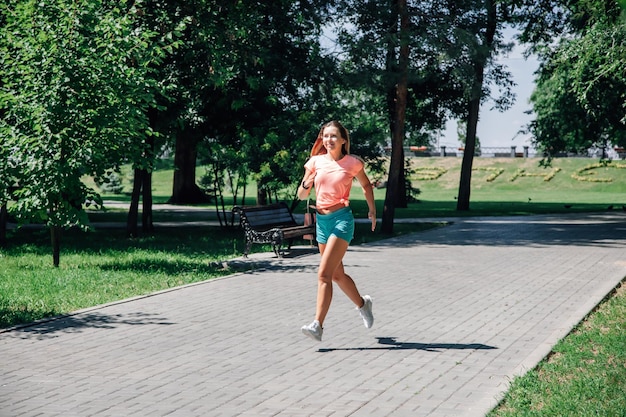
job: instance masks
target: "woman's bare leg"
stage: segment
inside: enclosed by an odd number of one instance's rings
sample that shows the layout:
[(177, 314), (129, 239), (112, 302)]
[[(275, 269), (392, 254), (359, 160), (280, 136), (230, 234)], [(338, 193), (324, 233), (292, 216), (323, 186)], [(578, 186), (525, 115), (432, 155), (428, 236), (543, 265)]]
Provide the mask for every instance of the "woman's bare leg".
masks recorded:
[[(317, 301), (316, 318), (322, 326), (331, 304), (333, 292), (333, 279), (335, 272), (342, 263), (343, 258), (349, 245), (347, 241), (333, 236), (328, 240), (326, 244), (319, 244), (321, 259), (318, 271), (318, 286)], [(344, 271), (342, 266), (341, 271)]]
[(344, 270), (343, 264), (341, 261), (340, 264), (336, 269), (333, 275), (333, 281), (337, 283), (340, 288), (353, 303), (359, 308), (363, 306), (364, 301), (359, 292), (353, 280), (350, 276), (346, 274)]
[[(359, 308), (363, 306), (364, 301), (351, 277), (345, 273), (342, 261), (348, 247), (348, 242), (342, 239), (333, 237), (325, 244), (318, 244), (322, 258), (318, 273), (318, 287), (316, 317), (322, 326), (331, 304), (333, 293), (333, 288), (332, 281), (336, 282), (340, 288), (353, 303)], [(331, 270), (333, 271), (329, 279), (329, 274)]]

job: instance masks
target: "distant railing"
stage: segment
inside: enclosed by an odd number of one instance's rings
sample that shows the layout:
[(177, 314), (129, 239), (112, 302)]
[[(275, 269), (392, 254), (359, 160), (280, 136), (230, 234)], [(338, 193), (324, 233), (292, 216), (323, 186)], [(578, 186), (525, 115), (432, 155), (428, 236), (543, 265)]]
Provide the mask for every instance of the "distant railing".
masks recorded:
[[(508, 147), (481, 147), (475, 154), (475, 156), (486, 157), (525, 158), (536, 157), (537, 153), (528, 146), (522, 146), (520, 153), (517, 146), (512, 146)], [(449, 146), (440, 146), (439, 150), (422, 146), (409, 146), (404, 148), (404, 153), (406, 156), (427, 157), (462, 157), (465, 149), (461, 147), (457, 148)], [(599, 158), (601, 157), (611, 159), (626, 159), (626, 149), (620, 147), (616, 147), (612, 149), (605, 149), (605, 154), (603, 157), (599, 149), (590, 149), (587, 155), (569, 153), (565, 152), (553, 155), (557, 157), (580, 157)], [(391, 153), (391, 147), (386, 147), (385, 151), (389, 156)]]
[[(446, 146), (441, 146), (439, 151), (430, 149), (425, 146), (410, 146), (405, 149), (405, 154), (420, 157), (432, 157), (437, 156), (452, 157), (463, 156), (464, 148), (454, 148)], [(522, 152), (517, 152), (517, 146), (511, 146), (509, 147), (481, 147), (479, 151), (476, 152), (476, 156), (489, 157), (522, 157), (527, 158), (535, 155), (530, 153), (530, 146), (522, 146)]]

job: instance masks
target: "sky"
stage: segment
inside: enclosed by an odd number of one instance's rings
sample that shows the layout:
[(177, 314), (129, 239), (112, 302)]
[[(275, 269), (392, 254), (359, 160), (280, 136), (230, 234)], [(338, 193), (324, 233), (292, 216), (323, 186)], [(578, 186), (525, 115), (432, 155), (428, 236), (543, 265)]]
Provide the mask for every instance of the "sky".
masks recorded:
[[(507, 147), (516, 146), (516, 152), (522, 152), (524, 146), (531, 146), (529, 135), (519, 134), (519, 130), (531, 121), (534, 116), (524, 113), (532, 108), (528, 100), (534, 88), (534, 73), (537, 69), (539, 64), (536, 57), (523, 58), (523, 47), (516, 46), (507, 56), (500, 57), (498, 61), (506, 66), (512, 75), (512, 79), (517, 84), (511, 89), (516, 95), (515, 103), (509, 110), (502, 112), (490, 109), (494, 103), (488, 101), (481, 107), (477, 129), (477, 135), (480, 141), (481, 147)], [(462, 144), (458, 141), (457, 120), (452, 120), (447, 123), (446, 129), (439, 140), (439, 144), (456, 149)]]

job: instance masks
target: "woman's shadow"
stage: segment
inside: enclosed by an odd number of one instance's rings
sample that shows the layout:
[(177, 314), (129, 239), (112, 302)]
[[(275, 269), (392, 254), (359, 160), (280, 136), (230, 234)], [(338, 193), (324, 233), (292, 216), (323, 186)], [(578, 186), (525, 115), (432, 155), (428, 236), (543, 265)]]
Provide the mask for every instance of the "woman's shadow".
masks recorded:
[(384, 346), (363, 347), (345, 348), (322, 348), (317, 351), (323, 353), (337, 351), (356, 351), (379, 350), (423, 350), (429, 352), (438, 352), (442, 350), (464, 350), (468, 349), (473, 350), (484, 350), (497, 349), (497, 347), (476, 343), (467, 344), (449, 343), (427, 343), (405, 342), (398, 342), (396, 337), (377, 337), (379, 344)]

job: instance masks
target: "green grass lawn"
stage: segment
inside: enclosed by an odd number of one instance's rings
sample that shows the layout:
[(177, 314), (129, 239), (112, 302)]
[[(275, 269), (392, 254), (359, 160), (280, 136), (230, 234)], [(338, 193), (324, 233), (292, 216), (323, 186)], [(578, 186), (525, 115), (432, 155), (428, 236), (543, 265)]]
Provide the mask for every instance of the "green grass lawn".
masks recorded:
[[(241, 255), (243, 248), (242, 232), (237, 228), (179, 228), (158, 228), (154, 233), (127, 240), (123, 229), (98, 229), (87, 234), (71, 231), (65, 233), (62, 242), (61, 266), (53, 269), (48, 234), (40, 229), (24, 229), (10, 233), (7, 245), (0, 250), (0, 329), (84, 308), (229, 274), (234, 271), (223, 268), (223, 261)], [(456, 212), (456, 204), (461, 158), (413, 158), (412, 162), (417, 171), (412, 180), (414, 186), (420, 189), (419, 201), (394, 212), (397, 219), (452, 216), (518, 215), (618, 210), (626, 204), (626, 164), (582, 170), (599, 161), (579, 158), (556, 159), (550, 168), (539, 168), (539, 159), (505, 158), (476, 158), (473, 173), (470, 212)], [(571, 334), (556, 346), (552, 355), (524, 377), (515, 379), (506, 398), (490, 416), (626, 416), (626, 291), (620, 289)], [(171, 194), (172, 169), (162, 169), (153, 174), (154, 204), (165, 203)], [(215, 215), (154, 211), (154, 221), (205, 220)], [(104, 221), (126, 222), (125, 210), (113, 209), (102, 212), (90, 212), (90, 219), (95, 222)], [(388, 237), (367, 231), (368, 224), (358, 224), (354, 245)], [(354, 187), (352, 205), (356, 218), (366, 218), (367, 206), (359, 189)], [(414, 233), (439, 224), (398, 224), (394, 224), (394, 234)], [(127, 202), (130, 178), (125, 176), (125, 194), (104, 196), (105, 200)], [(385, 189), (376, 189), (375, 193), (379, 217), (382, 213)], [(253, 245), (253, 251), (270, 251), (268, 246)], [(249, 197), (257, 194), (252, 183), (247, 191)], [(203, 168), (198, 168), (198, 179), (204, 172)], [(305, 212), (303, 203), (297, 211)]]

